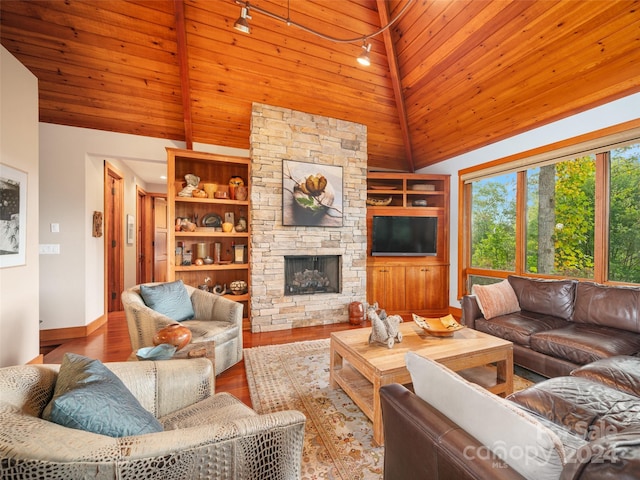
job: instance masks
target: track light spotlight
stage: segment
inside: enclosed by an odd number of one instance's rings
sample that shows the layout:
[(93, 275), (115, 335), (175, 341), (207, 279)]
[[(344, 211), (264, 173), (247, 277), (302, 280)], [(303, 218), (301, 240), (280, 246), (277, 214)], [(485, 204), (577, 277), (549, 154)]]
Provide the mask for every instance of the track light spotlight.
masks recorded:
[(242, 7), (241, 14), (234, 24), (235, 29), (244, 33), (250, 34), (250, 27), (246, 19), (251, 19), (251, 17), (248, 13), (247, 7)]
[(241, 15), (235, 23), (234, 28), (245, 33), (250, 33), (250, 27), (247, 21), (252, 19), (249, 13), (251, 11), (257, 12), (277, 21), (285, 23), (288, 26), (294, 26), (306, 32), (329, 41), (345, 44), (350, 43), (363, 42), (361, 54), (357, 58), (358, 63), (364, 66), (370, 66), (370, 55), (371, 45), (368, 40), (379, 35), (389, 29), (405, 12), (414, 0), (408, 0), (393, 19), (376, 31), (371, 33), (353, 38), (340, 38), (325, 34), (301, 24), (291, 19), (290, 12), (290, 0), (287, 0), (287, 16), (285, 17), (253, 4), (250, 5), (248, 0), (235, 0), (236, 4), (242, 7)]
[(370, 56), (371, 44), (365, 41), (362, 46), (362, 50), (363, 50), (357, 59), (358, 63), (364, 66), (370, 66)]

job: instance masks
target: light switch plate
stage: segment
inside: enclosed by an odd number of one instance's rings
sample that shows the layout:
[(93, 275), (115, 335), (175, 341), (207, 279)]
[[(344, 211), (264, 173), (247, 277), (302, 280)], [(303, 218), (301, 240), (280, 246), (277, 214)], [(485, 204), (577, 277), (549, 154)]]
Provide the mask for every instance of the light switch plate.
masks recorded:
[(39, 252), (41, 255), (54, 254), (60, 254), (60, 245), (58, 244), (40, 244), (39, 247)]

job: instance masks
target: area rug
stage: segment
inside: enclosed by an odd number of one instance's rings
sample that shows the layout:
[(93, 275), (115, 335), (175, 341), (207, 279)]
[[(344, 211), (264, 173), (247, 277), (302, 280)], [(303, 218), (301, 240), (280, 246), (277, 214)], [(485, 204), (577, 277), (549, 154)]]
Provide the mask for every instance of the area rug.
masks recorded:
[[(266, 413), (285, 410), (298, 410), (304, 413), (307, 419), (303, 451), (302, 478), (312, 480), (324, 479), (329, 480), (382, 479), (384, 448), (373, 446), (372, 423), (340, 388), (333, 390), (329, 388), (329, 339), (317, 340), (244, 349), (246, 371), (253, 408), (259, 413)], [(533, 382), (517, 377), (514, 382), (516, 391)]]

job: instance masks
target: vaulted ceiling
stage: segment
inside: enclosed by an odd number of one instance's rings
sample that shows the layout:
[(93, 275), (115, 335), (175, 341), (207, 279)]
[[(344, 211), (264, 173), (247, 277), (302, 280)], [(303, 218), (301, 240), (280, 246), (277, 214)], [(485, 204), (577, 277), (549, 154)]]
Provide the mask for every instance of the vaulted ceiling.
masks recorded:
[(39, 78), (40, 120), (44, 122), (248, 149), (251, 103), (258, 102), (366, 124), (368, 128), (369, 168), (411, 171), (607, 102), (640, 91), (640, 5), (638, 1), (596, 0), (255, 0), (250, 3), (330, 36), (341, 38), (359, 38), (379, 30), (410, 1), (408, 9), (392, 27), (371, 39), (371, 66), (362, 68), (356, 61), (363, 42), (335, 43), (251, 10), (251, 35), (233, 29), (241, 8), (233, 0), (1, 0), (1, 43)]

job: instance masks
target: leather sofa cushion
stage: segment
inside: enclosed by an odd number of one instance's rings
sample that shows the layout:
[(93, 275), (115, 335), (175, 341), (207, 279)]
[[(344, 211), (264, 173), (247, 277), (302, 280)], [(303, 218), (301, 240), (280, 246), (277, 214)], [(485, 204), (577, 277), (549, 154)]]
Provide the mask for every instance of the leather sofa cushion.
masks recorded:
[(640, 426), (632, 426), (619, 433), (611, 434), (584, 445), (576, 454), (577, 461), (571, 461), (567, 463), (562, 473), (561, 480), (612, 480), (637, 479), (640, 471)]
[(578, 365), (582, 365), (602, 359), (619, 355), (632, 355), (640, 351), (640, 334), (596, 325), (582, 324), (573, 324), (564, 328), (540, 332), (531, 336), (530, 347), (534, 351), (570, 361)]
[(640, 358), (633, 356), (616, 356), (591, 363), (572, 371), (571, 375), (590, 379), (606, 385), (612, 388), (640, 397)]
[(488, 320), (481, 318), (476, 319), (475, 325), (475, 329), (488, 334), (505, 339), (519, 345), (530, 346), (530, 335), (543, 331), (562, 328), (568, 325), (567, 321), (558, 318), (526, 311), (520, 311), (520, 312), (504, 315)]
[(585, 378), (568, 376), (552, 378), (510, 395), (508, 399), (524, 408), (565, 428), (584, 439), (589, 441), (620, 432), (629, 426), (640, 423), (640, 398), (614, 389)]
[(521, 309), (537, 313), (549, 315), (561, 318), (566, 320), (570, 320), (573, 314), (575, 294), (577, 281), (573, 280), (551, 280), (535, 279), (511, 275), (507, 278), (511, 284), (518, 299), (519, 303)]
[(607, 286), (588, 282), (581, 282), (577, 285), (575, 308), (573, 315), (573, 321), (580, 323), (586, 323), (611, 327), (640, 333), (640, 288), (634, 287)]

